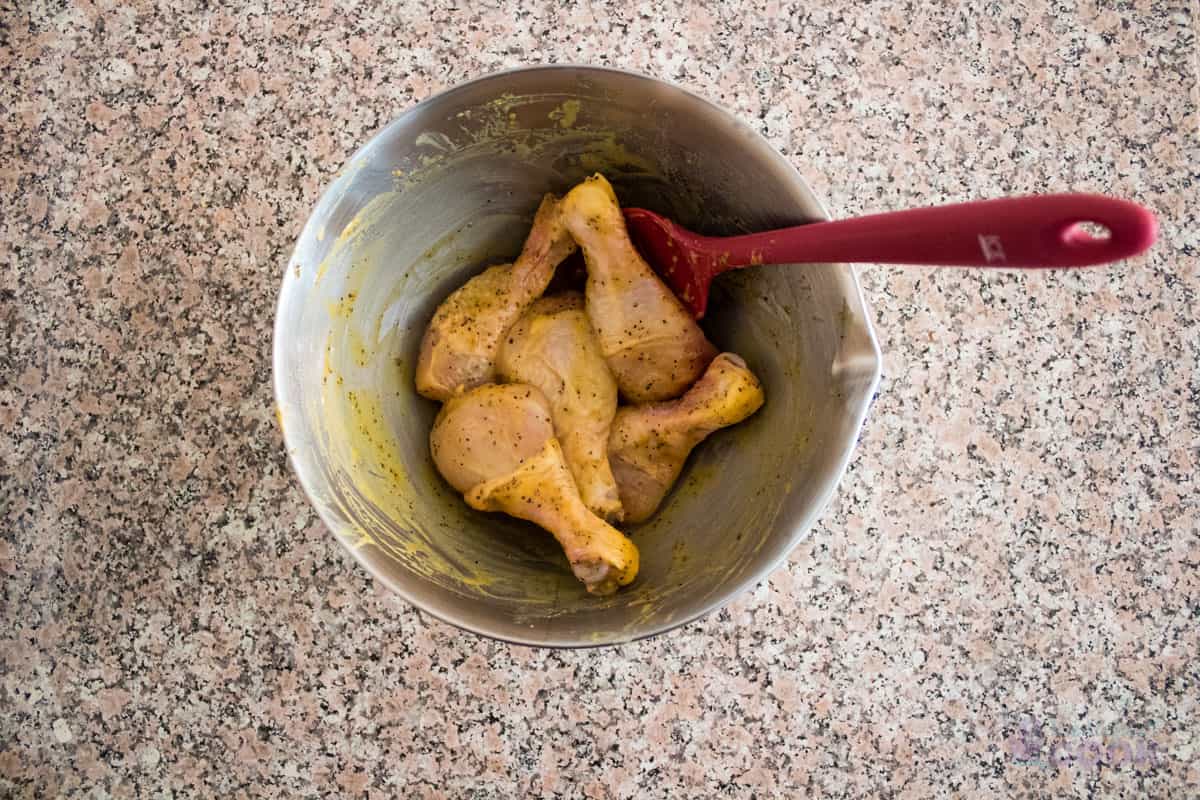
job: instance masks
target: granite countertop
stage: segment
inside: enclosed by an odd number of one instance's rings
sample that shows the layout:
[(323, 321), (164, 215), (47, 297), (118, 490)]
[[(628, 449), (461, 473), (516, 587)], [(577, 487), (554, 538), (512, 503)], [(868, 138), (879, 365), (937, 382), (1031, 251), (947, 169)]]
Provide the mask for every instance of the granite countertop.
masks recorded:
[[(898, 3), (673, 5), (652, 19), (650, 4), (532, 2), (475, 12), (465, 4), (250, 4), (238, 9), (83, 1), (70, 8), (17, 2), (0, 10), (0, 315), (6, 344), (0, 352), (0, 791), (4, 797), (698, 797), (1104, 795), (1175, 797), (1200, 794), (1200, 577), (1200, 392), (1197, 2), (1150, 0), (1110, 3)], [(809, 538), (771, 578), (719, 613), (655, 639), (600, 651), (543, 652), (477, 639), (423, 615), (375, 585), (317, 521), (289, 469), (274, 418), (269, 347), (276, 291), (292, 245), (317, 196), (360, 143), (415, 102), (449, 85), (499, 68), (555, 61), (618, 65), (675, 80), (724, 105), (760, 130), (805, 175), (836, 216), (1022, 192), (1076, 190), (1130, 196), (1158, 212), (1162, 238), (1149, 256), (1118, 267), (1077, 273), (1023, 274), (866, 267), (860, 273), (883, 340), (885, 379), (848, 474)]]

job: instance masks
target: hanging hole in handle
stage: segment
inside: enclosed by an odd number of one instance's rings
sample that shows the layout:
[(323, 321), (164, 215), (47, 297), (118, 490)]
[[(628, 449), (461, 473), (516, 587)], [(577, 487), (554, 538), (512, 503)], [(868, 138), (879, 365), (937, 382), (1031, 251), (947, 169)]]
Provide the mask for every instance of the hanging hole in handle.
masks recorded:
[(1106, 243), (1111, 239), (1112, 233), (1109, 227), (1095, 221), (1085, 220), (1068, 225), (1062, 232), (1062, 241), (1068, 246), (1085, 246)]

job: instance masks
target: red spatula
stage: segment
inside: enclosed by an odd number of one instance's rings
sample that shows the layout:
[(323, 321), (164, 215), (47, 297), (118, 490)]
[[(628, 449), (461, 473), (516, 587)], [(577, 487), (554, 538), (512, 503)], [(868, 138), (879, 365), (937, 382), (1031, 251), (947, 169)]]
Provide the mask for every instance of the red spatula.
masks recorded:
[[(709, 237), (693, 233), (657, 214), (640, 208), (625, 208), (625, 219), (636, 247), (697, 318), (704, 317), (711, 282), (716, 275), (733, 269), (762, 264), (824, 263), (877, 263), (998, 268), (1064, 268), (1097, 265), (1130, 257), (1145, 251), (1155, 240), (1157, 225), (1152, 212), (1130, 201), (1091, 194), (1057, 194), (988, 200), (817, 223), (734, 237)], [(1106, 229), (1106, 235), (1092, 235), (1080, 223), (1092, 223)]]

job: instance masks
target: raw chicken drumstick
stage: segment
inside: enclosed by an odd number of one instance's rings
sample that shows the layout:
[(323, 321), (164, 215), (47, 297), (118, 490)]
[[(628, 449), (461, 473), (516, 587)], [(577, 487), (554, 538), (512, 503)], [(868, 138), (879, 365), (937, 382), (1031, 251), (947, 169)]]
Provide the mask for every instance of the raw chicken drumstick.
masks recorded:
[(504, 381), (532, 385), (540, 389), (548, 400), (555, 433), (584, 503), (592, 512), (609, 521), (619, 521), (622, 517), (622, 507), (607, 452), (610, 427), (617, 410), (617, 385), (603, 357), (579, 293), (572, 292), (537, 300), (509, 331), (501, 346), (497, 362), (497, 372)]
[(678, 477), (691, 450), (713, 431), (739, 423), (757, 411), (765, 401), (761, 385), (740, 357), (731, 353), (722, 353), (713, 360), (704, 374), (681, 399), (664, 403), (618, 409), (609, 440), (609, 458), (619, 489), (627, 522), (641, 522), (653, 514)]
[(576, 245), (563, 226), (559, 211), (560, 203), (549, 193), (543, 198), (522, 251), (514, 263), (491, 267), (456, 290), (439, 306), (423, 337), (416, 372), (417, 392), (430, 399), (444, 401), (460, 390), (470, 389), (493, 379), (496, 354), (505, 333), (531, 303), (545, 291), (558, 264), (575, 250)]
[(472, 488), (493, 478), (515, 471), (522, 461), (540, 452), (546, 439), (553, 437), (553, 427), (546, 400), (537, 389), (526, 386), (487, 384), (447, 400), (436, 418), (430, 434), (431, 454), (440, 473), (455, 489), (464, 494)]
[(622, 213), (610, 183), (598, 173), (572, 189), (562, 200), (561, 207), (562, 222), (583, 251), (587, 267), (586, 308), (605, 357), (623, 395), (632, 403), (656, 402), (680, 396), (700, 375), (717, 352), (687, 310), (640, 256), (628, 236)]
[(548, 403), (538, 388), (519, 384), (495, 385), (488, 384), (451, 399), (441, 409), (431, 433), (431, 449), (436, 466), (449, 483), (464, 493), (467, 503), (478, 510), (503, 512), (535, 523), (552, 533), (562, 546), (574, 572), (592, 594), (609, 594), (634, 580), (639, 566), (639, 552), (632, 542), (593, 513), (583, 504), (554, 433)]

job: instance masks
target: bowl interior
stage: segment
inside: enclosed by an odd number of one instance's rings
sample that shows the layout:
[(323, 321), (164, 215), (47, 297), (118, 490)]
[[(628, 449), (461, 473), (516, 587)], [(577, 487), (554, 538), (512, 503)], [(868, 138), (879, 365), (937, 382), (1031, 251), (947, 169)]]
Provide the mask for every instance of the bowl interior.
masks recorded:
[(518, 252), (542, 193), (561, 192), (598, 170), (612, 181), (622, 202), (665, 213), (694, 230), (721, 235), (822, 219), (825, 213), (791, 168), (754, 132), (690, 93), (648, 78), (609, 70), (564, 67), (523, 70), (492, 76), (451, 90), (412, 109), (362, 149), (323, 197), (302, 234), (284, 280), (276, 325), (275, 362), (280, 419), (294, 467), (325, 522), (370, 571), (413, 603), (456, 625), (512, 641), (553, 645), (601, 644), (636, 639), (697, 617), (765, 575), (806, 532), (844, 468), (878, 377), (878, 354), (852, 272), (839, 265), (764, 267), (725, 276), (716, 283), (704, 329), (718, 347), (741, 354), (764, 383), (764, 409), (742, 425), (720, 432), (696, 449), (677, 486), (653, 520), (627, 530), (642, 552), (642, 570), (635, 584), (610, 598), (589, 597), (572, 575), (554, 539), (528, 523), (474, 511), (438, 476), (430, 459), (427, 436), (438, 406), (414, 393), (413, 372), (422, 332), (438, 303), (484, 265), (509, 260)]

